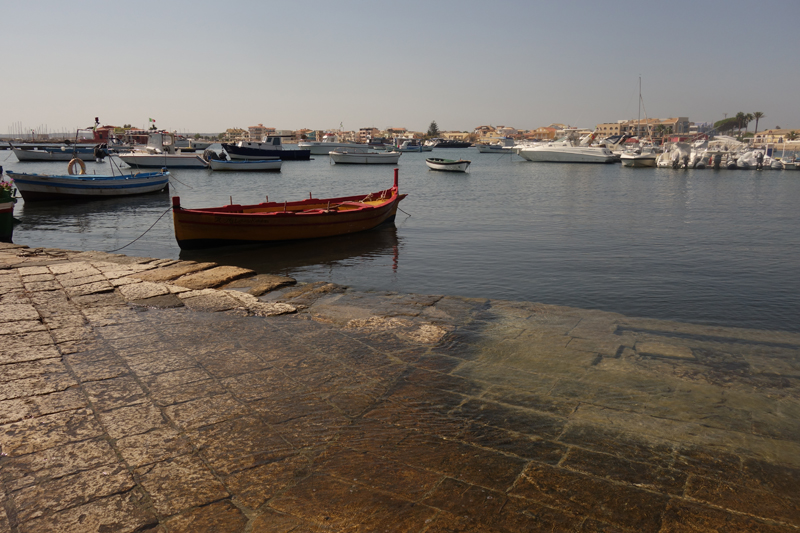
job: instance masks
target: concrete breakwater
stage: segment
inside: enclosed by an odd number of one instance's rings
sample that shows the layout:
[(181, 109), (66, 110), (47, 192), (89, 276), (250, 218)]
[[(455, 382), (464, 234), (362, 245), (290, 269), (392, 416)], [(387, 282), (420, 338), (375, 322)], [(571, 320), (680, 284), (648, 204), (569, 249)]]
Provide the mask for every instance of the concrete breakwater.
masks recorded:
[(514, 532), (531, 531), (797, 531), (800, 523), (800, 334), (704, 326), (534, 303), (358, 291), (327, 283), (296, 284), (289, 278), (255, 276), (252, 271), (203, 263), (0, 245), (0, 532), (159, 531), (273, 532), (306, 531)]

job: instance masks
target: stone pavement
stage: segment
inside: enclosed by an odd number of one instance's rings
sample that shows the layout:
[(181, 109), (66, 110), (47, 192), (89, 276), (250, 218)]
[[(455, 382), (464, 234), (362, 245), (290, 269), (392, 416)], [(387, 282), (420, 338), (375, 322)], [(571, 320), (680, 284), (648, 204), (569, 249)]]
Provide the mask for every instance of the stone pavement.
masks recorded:
[(292, 279), (252, 275), (250, 271), (217, 265), (2, 245), (0, 252), (0, 532), (308, 532), (331, 531), (453, 532), (604, 531), (721, 531), (796, 532), (800, 529), (800, 335), (686, 324), (533, 303), (352, 291), (329, 283), (294, 284)]

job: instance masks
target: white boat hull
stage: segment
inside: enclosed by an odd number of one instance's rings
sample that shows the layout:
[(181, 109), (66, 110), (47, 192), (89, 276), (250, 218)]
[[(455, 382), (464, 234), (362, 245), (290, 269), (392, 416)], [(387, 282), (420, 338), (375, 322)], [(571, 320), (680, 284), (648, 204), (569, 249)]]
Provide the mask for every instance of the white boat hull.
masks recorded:
[(402, 153), (398, 152), (387, 152), (379, 153), (375, 152), (369, 153), (352, 153), (337, 151), (331, 151), (329, 154), (331, 160), (337, 164), (397, 164)]
[(512, 147), (508, 146), (488, 145), (476, 145), (479, 153), (509, 153)]
[(199, 156), (194, 154), (150, 154), (144, 153), (140, 154), (136, 153), (124, 153), (117, 155), (121, 160), (132, 167), (141, 168), (205, 168), (209, 165)]
[(312, 155), (327, 155), (329, 152), (334, 151), (350, 149), (364, 149), (368, 148), (367, 145), (352, 143), (326, 142), (301, 142), (297, 145), (299, 149), (308, 149)]
[(656, 167), (657, 154), (637, 155), (621, 154), (620, 159), (622, 166), (638, 168), (649, 167)]
[(433, 161), (427, 158), (426, 163), (429, 168), (433, 170), (456, 172), (465, 172), (471, 163), (472, 162), (467, 160), (449, 161)]
[(219, 171), (279, 171), (283, 162), (278, 158), (273, 160), (240, 160), (236, 161), (214, 160), (209, 160), (208, 164), (212, 170)]
[(536, 162), (579, 163), (589, 163), (600, 164), (611, 163), (615, 161), (615, 157), (613, 153), (606, 148), (596, 147), (566, 146), (558, 145), (546, 145), (519, 149), (517, 154), (529, 161)]
[[(48, 161), (55, 162), (67, 162), (72, 160), (75, 156), (71, 150), (59, 151), (33, 150), (27, 150), (14, 148), (13, 151), (19, 162), (44, 162)], [(80, 153), (76, 156), (85, 161), (95, 161), (94, 153)]]

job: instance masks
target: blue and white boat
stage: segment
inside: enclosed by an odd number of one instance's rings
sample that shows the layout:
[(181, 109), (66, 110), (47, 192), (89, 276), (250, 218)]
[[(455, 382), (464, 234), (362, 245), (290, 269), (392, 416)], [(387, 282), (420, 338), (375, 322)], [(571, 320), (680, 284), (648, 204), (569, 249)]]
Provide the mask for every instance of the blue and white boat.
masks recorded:
[(154, 172), (114, 175), (81, 174), (69, 175), (50, 175), (5, 171), (14, 181), (15, 186), (26, 203), (45, 200), (84, 200), (143, 194), (168, 190), (169, 178), (169, 172), (164, 169), (159, 172)]

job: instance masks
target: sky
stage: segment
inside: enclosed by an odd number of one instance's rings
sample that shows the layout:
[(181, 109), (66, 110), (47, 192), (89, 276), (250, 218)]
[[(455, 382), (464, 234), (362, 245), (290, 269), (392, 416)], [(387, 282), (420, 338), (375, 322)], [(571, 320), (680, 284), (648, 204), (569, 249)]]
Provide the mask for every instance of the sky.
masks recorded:
[(259, 124), (287, 130), (306, 128), (317, 130), (400, 127), (424, 132), (434, 119), (441, 131), (471, 131), (482, 124), (530, 130), (556, 122), (582, 127), (638, 117), (639, 78), (646, 115), (652, 118), (687, 116), (695, 122), (713, 122), (740, 112), (764, 112), (758, 128), (800, 128), (800, 58), (797, 33), (800, 22), (800, 0), (558, 1), (315, 1), (96, 1), (0, 1), (0, 135), (18, 128), (65, 132), (92, 125), (96, 115), (102, 124), (148, 126), (152, 117), (159, 128), (182, 132), (217, 132)]

